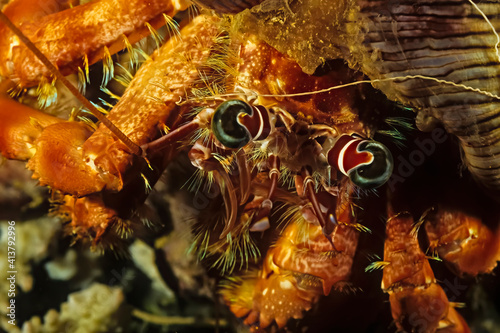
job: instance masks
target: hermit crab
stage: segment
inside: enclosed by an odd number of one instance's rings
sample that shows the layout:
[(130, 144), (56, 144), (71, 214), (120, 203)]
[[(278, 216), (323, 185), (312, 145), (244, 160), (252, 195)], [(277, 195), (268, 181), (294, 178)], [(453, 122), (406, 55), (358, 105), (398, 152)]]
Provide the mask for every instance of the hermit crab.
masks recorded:
[[(458, 275), (469, 276), (492, 272), (499, 257), (498, 224), (499, 163), (497, 158), (499, 86), (496, 79), (499, 66), (497, 25), (499, 10), (498, 2), (477, 4), (471, 1), (261, 1), (195, 1), (204, 14), (183, 20), (179, 32), (172, 17), (192, 4), (186, 1), (121, 2), (95, 1), (74, 7), (65, 1), (49, 8), (29, 7), (24, 0), (14, 0), (3, 9), (0, 42), (2, 89), (18, 93), (31, 85), (40, 85), (40, 91), (53, 91), (53, 75), (66, 84), (92, 115), (79, 122), (55, 118), (2, 97), (0, 151), (5, 158), (25, 160), (35, 179), (53, 191), (54, 213), (67, 221), (71, 233), (80, 239), (91, 240), (93, 245), (116, 249), (125, 246), (123, 239), (141, 226), (139, 209), (168, 164), (179, 154), (185, 154), (197, 171), (189, 186), (196, 192), (215, 187), (220, 192), (195, 216), (193, 250), (221, 274), (220, 294), (232, 312), (254, 331), (284, 327), (334, 291), (356, 289), (350, 282), (357, 253), (368, 248), (359, 239), (366, 239), (380, 217), (385, 218), (385, 240), (383, 260), (372, 262), (366, 270), (383, 269), (382, 288), (388, 294), (396, 330), (412, 332), (469, 332), (469, 328), (434, 276), (428, 257), (443, 259)], [(88, 79), (88, 66), (102, 58), (106, 64), (119, 49), (126, 49), (134, 67), (140, 55), (148, 58), (131, 78), (123, 95), (105, 117), (62, 77), (76, 71), (83, 86)], [(149, 57), (131, 45), (150, 32), (161, 42), (155, 29), (167, 23), (171, 37)], [(409, 133), (413, 121), (430, 135)], [(113, 77), (114, 67), (107, 64), (103, 85)], [(431, 167), (433, 177), (422, 176), (422, 167)], [(465, 168), (459, 176), (460, 151)], [(431, 157), (437, 149), (443, 156)], [(414, 144), (404, 141), (411, 135)]]

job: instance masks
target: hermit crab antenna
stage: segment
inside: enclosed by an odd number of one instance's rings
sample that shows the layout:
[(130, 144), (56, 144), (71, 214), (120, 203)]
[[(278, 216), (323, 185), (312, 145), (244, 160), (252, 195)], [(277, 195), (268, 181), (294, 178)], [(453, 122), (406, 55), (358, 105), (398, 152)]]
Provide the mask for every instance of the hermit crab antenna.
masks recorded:
[(50, 71), (57, 79), (61, 81), (72, 94), (101, 122), (126, 145), (135, 154), (141, 156), (142, 154), (142, 150), (138, 145), (133, 142), (109, 120), (97, 110), (97, 108), (88, 101), (60, 72), (50, 61), (28, 38), (21, 30), (17, 28), (7, 16), (0, 10), (0, 20), (10, 29), (15, 33), (18, 37)]

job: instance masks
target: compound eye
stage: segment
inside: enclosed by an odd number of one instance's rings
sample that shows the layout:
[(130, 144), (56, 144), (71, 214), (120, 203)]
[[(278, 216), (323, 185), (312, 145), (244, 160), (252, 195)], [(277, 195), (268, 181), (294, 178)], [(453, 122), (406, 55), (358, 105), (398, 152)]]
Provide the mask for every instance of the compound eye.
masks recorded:
[(247, 103), (240, 100), (228, 100), (219, 105), (214, 114), (212, 121), (212, 132), (222, 145), (228, 148), (240, 148), (246, 145), (251, 140), (251, 136), (247, 128), (241, 124), (239, 118), (245, 115), (252, 116), (253, 114), (253, 108)]
[(392, 173), (394, 164), (391, 152), (381, 143), (374, 141), (363, 140), (357, 147), (358, 152), (367, 152), (372, 154), (373, 158), (370, 163), (361, 165), (349, 171), (348, 175), (352, 182), (358, 186), (365, 189), (374, 189), (384, 184), (390, 177)]

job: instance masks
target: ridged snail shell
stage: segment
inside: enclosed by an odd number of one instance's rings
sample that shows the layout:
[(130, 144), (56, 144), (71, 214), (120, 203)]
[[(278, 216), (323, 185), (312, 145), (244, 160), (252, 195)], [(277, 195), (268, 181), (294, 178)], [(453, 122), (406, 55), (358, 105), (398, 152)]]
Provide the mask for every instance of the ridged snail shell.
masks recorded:
[[(464, 161), (475, 179), (500, 198), (500, 100), (496, 96), (500, 95), (500, 58), (495, 49), (497, 38), (493, 29), (498, 31), (500, 27), (500, 2), (492, 1), (477, 4), (477, 8), (469, 0), (457, 0), (439, 1), (425, 0), (383, 1), (367, 0), (358, 2), (360, 9), (357, 21), (363, 24), (364, 35), (362, 46), (358, 51), (358, 55), (364, 54), (363, 61), (358, 60), (362, 70), (372, 79), (387, 80), (376, 86), (390, 97), (415, 107), (418, 112), (417, 127), (426, 130), (439, 123), (449, 132), (458, 137), (464, 153)], [(491, 27), (478, 8), (490, 19)], [(390, 80), (397, 77), (409, 77), (405, 79)], [(414, 78), (424, 76), (429, 78)]]

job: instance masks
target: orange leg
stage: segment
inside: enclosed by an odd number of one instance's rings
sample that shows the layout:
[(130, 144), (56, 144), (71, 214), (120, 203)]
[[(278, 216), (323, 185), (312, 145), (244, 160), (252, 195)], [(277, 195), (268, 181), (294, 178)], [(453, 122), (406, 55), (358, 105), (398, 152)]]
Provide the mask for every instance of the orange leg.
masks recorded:
[[(127, 147), (102, 124), (93, 134), (83, 123), (63, 121), (7, 100), (4, 105), (12, 105), (17, 111), (12, 113), (9, 108), (0, 108), (3, 121), (0, 133), (0, 151), (9, 158), (30, 159), (28, 164), (42, 185), (48, 185), (54, 190), (80, 197), (72, 200), (66, 199), (59, 213), (72, 220), (73, 232), (79, 235), (90, 234), (96, 243), (120, 217), (126, 219), (147, 196), (143, 176), (152, 185), (156, 182), (166, 165), (177, 152), (178, 142), (160, 152), (150, 151), (147, 157), (150, 162), (151, 170), (144, 160), (130, 153)], [(148, 142), (161, 135), (163, 124), (175, 130), (184, 120), (183, 116), (192, 110), (194, 104), (186, 103), (180, 107), (175, 103), (187, 98), (191, 89), (199, 79), (199, 73), (196, 69), (203, 67), (218, 40), (213, 37), (219, 34), (218, 18), (198, 17), (182, 31), (182, 41), (171, 40), (145, 64), (141, 68), (120, 101), (107, 117), (133, 141), (140, 145)]]
[(466, 323), (454, 309), (442, 288), (437, 283), (429, 263), (419, 246), (418, 241), (412, 232), (414, 225), (414, 220), (408, 212), (395, 213), (390, 203), (387, 211), (389, 218), (387, 222), (386, 231), (387, 235), (384, 250), (384, 261), (386, 265), (383, 271), (382, 288), (389, 294), (393, 317), (399, 330), (410, 332), (418, 331), (427, 333), (442, 332), (470, 332)]
[[(183, 42), (171, 41), (152, 57), (151, 61), (143, 65), (119, 102), (108, 115), (108, 119), (112, 122), (134, 142), (140, 145), (148, 142), (160, 135), (159, 126), (166, 123), (173, 129), (182, 118), (182, 112), (188, 112), (190, 105), (178, 109), (176, 102), (186, 98), (186, 93), (198, 78), (199, 73), (191, 69), (201, 67), (210, 55), (208, 51), (214, 44), (214, 36), (219, 33), (216, 19), (200, 17), (183, 31)], [(71, 138), (71, 130), (78, 125), (70, 124), (59, 127), (42, 135), (32, 148), (36, 153), (28, 164), (41, 183), (70, 194), (81, 196), (107, 189), (117, 191), (123, 187), (123, 175), (129, 170), (135, 159), (126, 146), (111, 133), (103, 124), (87, 139), (88, 135), (78, 144), (68, 145)], [(14, 146), (26, 143), (24, 135), (30, 128), (30, 115), (11, 113), (3, 108), (8, 121), (4, 121), (2, 134), (14, 133), (3, 141), (2, 152), (11, 152)], [(51, 159), (55, 154), (60, 157), (54, 163)], [(88, 177), (73, 177), (84, 172)], [(70, 126), (66, 133), (61, 129), (65, 126)], [(36, 116), (46, 120), (47, 116), (43, 117), (38, 112)], [(155, 78), (154, 84), (149, 82)], [(28, 144), (34, 144), (32, 139)], [(67, 156), (72, 156), (65, 162)], [(89, 182), (89, 177), (95, 180)], [(176, 56), (184, 53), (183, 57)], [(54, 146), (61, 147), (55, 150)], [(153, 153), (148, 158), (154, 157)]]
[[(123, 36), (127, 37), (132, 44), (151, 33), (145, 25), (148, 21), (154, 29), (166, 24), (163, 13), (171, 17), (178, 11), (187, 8), (189, 2), (183, 1), (157, 0), (153, 1), (135, 0), (126, 1), (104, 0), (96, 0), (67, 10), (65, 5), (52, 5), (37, 1), (35, 6), (31, 6), (31, 0), (17, 0), (10, 3), (4, 10), (5, 14), (11, 18), (50, 61), (57, 66), (64, 75), (75, 72), (78, 67), (84, 67), (84, 57), (88, 57), (88, 63), (91, 64), (101, 59), (105, 53), (105, 47), (112, 55), (125, 47)], [(21, 86), (26, 87), (38, 84), (43, 77), (48, 78), (53, 76), (34, 55), (27, 49), (25, 45), (19, 44), (17, 37), (1, 23), (0, 26), (0, 75), (13, 80)]]
[(437, 209), (429, 213), (425, 220), (425, 229), (430, 242), (430, 249), (436, 252), (442, 259), (451, 264), (455, 271), (459, 274), (463, 274), (475, 276), (481, 273), (489, 273), (495, 268), (500, 257), (500, 244), (498, 234), (492, 231), (477, 217), (457, 209), (450, 208), (443, 205), (438, 205)]

